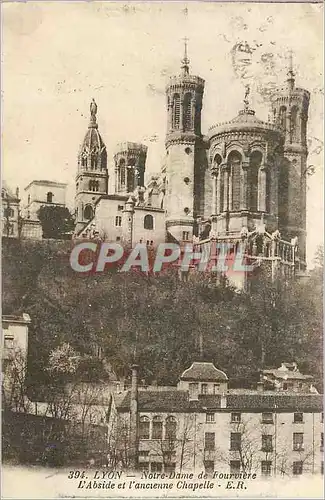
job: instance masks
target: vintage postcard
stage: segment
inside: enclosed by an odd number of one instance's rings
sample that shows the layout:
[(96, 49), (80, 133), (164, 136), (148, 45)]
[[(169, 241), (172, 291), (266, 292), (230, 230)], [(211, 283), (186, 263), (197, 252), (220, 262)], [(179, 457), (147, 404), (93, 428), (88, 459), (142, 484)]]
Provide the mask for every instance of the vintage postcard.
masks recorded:
[(288, 3), (194, 1), (120, 2), (31, 1), (2, 3), (2, 480), (2, 499), (115, 498), (323, 498), (323, 190), (323, 3), (312, 2)]

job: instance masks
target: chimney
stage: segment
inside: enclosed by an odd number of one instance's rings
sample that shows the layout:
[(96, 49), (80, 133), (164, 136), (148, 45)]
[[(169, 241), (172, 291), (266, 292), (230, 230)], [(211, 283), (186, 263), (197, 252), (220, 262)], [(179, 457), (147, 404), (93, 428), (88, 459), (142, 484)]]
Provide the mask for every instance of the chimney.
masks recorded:
[(264, 383), (262, 381), (258, 381), (260, 382), (257, 382), (257, 391), (259, 392), (263, 392), (264, 390)]
[(130, 403), (130, 435), (129, 439), (130, 451), (130, 467), (133, 471), (137, 469), (138, 461), (138, 365), (134, 364), (131, 366), (132, 372), (131, 386)]

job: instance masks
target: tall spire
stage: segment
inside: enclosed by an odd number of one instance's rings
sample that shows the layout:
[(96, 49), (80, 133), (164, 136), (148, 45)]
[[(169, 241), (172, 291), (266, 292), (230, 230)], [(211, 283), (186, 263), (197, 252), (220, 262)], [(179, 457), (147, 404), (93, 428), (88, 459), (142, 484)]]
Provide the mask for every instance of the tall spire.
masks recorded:
[(97, 122), (97, 117), (96, 119), (97, 111), (97, 105), (94, 99), (95, 98), (93, 98), (90, 105), (90, 117), (89, 128), (96, 128), (98, 127)]
[(181, 62), (182, 64), (181, 69), (182, 67), (183, 73), (183, 75), (188, 75), (189, 73), (189, 66), (190, 60), (189, 60), (187, 51), (188, 47), (187, 45), (188, 39), (186, 36), (183, 40), (184, 40), (184, 56)]
[(293, 53), (291, 48), (289, 52), (289, 56), (288, 73), (287, 71), (288, 78), (287, 80), (289, 88), (292, 90), (294, 89), (295, 83), (295, 74), (293, 70)]

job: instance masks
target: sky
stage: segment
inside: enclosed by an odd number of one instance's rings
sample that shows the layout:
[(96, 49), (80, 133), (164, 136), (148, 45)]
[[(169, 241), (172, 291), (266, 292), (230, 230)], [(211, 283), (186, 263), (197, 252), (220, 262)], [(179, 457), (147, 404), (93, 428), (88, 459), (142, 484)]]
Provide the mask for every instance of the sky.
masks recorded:
[[(290, 50), (293, 54), (293, 62), (297, 85), (311, 91), (311, 97), (308, 127), (309, 165), (314, 165), (315, 173), (308, 178), (307, 207), (307, 254), (310, 265), (316, 249), (323, 240), (323, 11), (321, 4), (252, 4), (197, 2), (28, 2), (3, 4), (2, 59), (2, 175), (11, 188), (19, 187), (22, 198), (25, 185), (36, 179), (55, 180), (68, 183), (68, 204), (72, 209), (78, 150), (88, 127), (90, 102), (93, 97), (97, 101), (99, 130), (107, 147), (110, 169), (117, 142), (127, 141), (142, 142), (148, 146), (147, 175), (159, 172), (163, 160), (166, 123), (166, 108), (165, 87), (170, 75), (179, 74), (185, 36), (189, 39), (188, 44), (191, 72), (206, 79), (202, 116), (202, 132), (207, 135), (210, 125), (234, 118), (241, 108), (246, 84), (251, 85), (250, 104), (261, 119), (268, 119), (268, 88), (285, 82)], [(252, 49), (249, 71), (244, 75), (238, 69), (232, 50), (237, 42), (247, 42)]]

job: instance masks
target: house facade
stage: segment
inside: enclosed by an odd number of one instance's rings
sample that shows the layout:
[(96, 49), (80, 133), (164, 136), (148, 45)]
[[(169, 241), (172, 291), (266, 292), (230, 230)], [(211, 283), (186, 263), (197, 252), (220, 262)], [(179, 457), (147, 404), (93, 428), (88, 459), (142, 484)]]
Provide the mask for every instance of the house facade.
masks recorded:
[(228, 379), (225, 373), (215, 368), (211, 363), (197, 362), (183, 372), (176, 390), (154, 391), (130, 391), (113, 409), (110, 421), (110, 442), (120, 453), (118, 460), (127, 462), (126, 449), (131, 455), (136, 442), (136, 467), (141, 470), (148, 470), (152, 472), (166, 472), (187, 470), (212, 472), (251, 472), (262, 476), (314, 474), (323, 473), (323, 409), (322, 396), (302, 389), (298, 392), (286, 391), (267, 391), (259, 386), (256, 390), (227, 389)]

